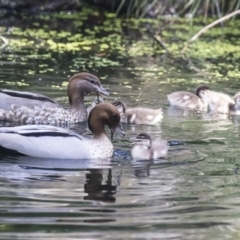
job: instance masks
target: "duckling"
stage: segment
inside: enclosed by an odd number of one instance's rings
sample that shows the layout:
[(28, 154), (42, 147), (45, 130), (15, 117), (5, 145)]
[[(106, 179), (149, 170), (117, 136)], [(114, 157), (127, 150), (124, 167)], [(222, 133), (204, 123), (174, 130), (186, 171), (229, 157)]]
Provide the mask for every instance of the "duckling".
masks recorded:
[(156, 124), (162, 120), (163, 118), (163, 113), (161, 108), (157, 109), (145, 108), (141, 107), (131, 108), (126, 108), (126, 106), (123, 102), (119, 101), (116, 101), (112, 103), (115, 107), (116, 106), (120, 113), (121, 117), (121, 122), (125, 123), (134, 124), (147, 124), (152, 125)]
[(89, 128), (94, 134), (93, 138), (88, 138), (73, 132), (69, 130), (57, 127), (44, 125), (28, 125), (13, 127), (0, 127), (0, 147), (2, 151), (5, 150), (19, 153), (24, 155), (41, 158), (73, 159), (89, 159), (110, 158), (113, 153), (113, 146), (106, 134), (105, 130), (105, 126), (108, 126), (111, 132), (111, 140), (116, 129), (118, 129), (123, 135), (124, 133), (120, 125), (120, 115), (117, 109), (111, 104), (105, 103), (101, 103), (93, 108), (89, 115), (88, 122)]
[(207, 102), (209, 110), (214, 113), (225, 114), (229, 114), (233, 105), (235, 104), (235, 101), (228, 95), (224, 93), (220, 92), (213, 91), (209, 89), (204, 90), (206, 91), (202, 91), (200, 92), (200, 96), (203, 100), (203, 101)]
[[(0, 120), (7, 121), (26, 123), (31, 124), (65, 124), (81, 122), (86, 121), (88, 115), (87, 110), (84, 104), (84, 96), (89, 93), (94, 92), (100, 93), (104, 95), (108, 95), (108, 93), (103, 87), (97, 77), (89, 73), (80, 73), (76, 74), (70, 78), (67, 91), (69, 100), (71, 106), (72, 107), (68, 110), (58, 107), (53, 108), (47, 107), (42, 107), (39, 102), (40, 106), (30, 107), (32, 103), (28, 106), (21, 106), (13, 104), (11, 105), (11, 109), (9, 110), (0, 109)], [(23, 97), (21, 94), (19, 96)]]
[(184, 91), (177, 91), (167, 95), (168, 100), (171, 106), (172, 105), (178, 107), (185, 108), (190, 110), (207, 111), (208, 109), (208, 102), (204, 99), (202, 99), (201, 94), (207, 90), (209, 90), (209, 88), (205, 86), (200, 86), (196, 89), (196, 93), (194, 94), (190, 92)]
[(153, 141), (149, 135), (145, 133), (138, 134), (135, 138), (131, 139), (135, 144), (136, 145), (132, 148), (131, 153), (133, 157), (133, 159), (146, 159), (148, 160), (162, 158), (166, 157), (169, 147), (168, 142), (164, 140), (157, 139)]

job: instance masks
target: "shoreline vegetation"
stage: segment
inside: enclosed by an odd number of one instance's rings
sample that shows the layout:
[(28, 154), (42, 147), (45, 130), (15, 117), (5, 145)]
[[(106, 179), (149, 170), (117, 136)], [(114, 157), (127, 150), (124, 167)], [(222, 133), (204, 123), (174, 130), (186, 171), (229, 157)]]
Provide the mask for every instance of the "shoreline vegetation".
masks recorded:
[[(0, 48), (6, 52), (23, 51), (30, 49), (34, 49), (32, 57), (43, 51), (64, 54), (80, 52), (84, 56), (89, 56), (80, 64), (88, 67), (93, 65), (97, 67), (121, 65), (126, 60), (149, 56), (154, 57), (162, 57), (166, 61), (172, 61), (178, 65), (184, 66), (198, 73), (203, 74), (210, 69), (217, 69), (214, 73), (220, 76), (224, 68), (214, 62), (220, 62), (231, 65), (231, 61), (239, 61), (239, 51), (238, 39), (239, 33), (238, 29), (239, 22), (236, 16), (240, 13), (238, 9), (229, 13), (230, 10), (238, 8), (239, 1), (231, 0), (232, 6), (227, 3), (223, 6), (224, 0), (209, 0), (199, 1), (198, 10), (196, 8), (197, 0), (193, 0), (195, 8), (192, 8), (189, 4), (183, 8), (181, 14), (176, 12), (180, 5), (190, 1), (140, 0), (111, 0), (115, 5), (106, 5), (110, 1), (94, 0), (68, 0), (70, 1), (59, 0), (57, 5), (55, 0), (45, 0), (41, 2), (26, 0), (0, 1), (0, 5), (5, 4), (4, 10), (0, 11), (2, 17), (0, 21), (1, 30), (0, 41)], [(147, 16), (141, 17), (139, 8), (138, 16), (134, 6), (139, 2), (149, 4), (153, 7), (160, 4), (165, 7), (158, 11), (163, 13), (155, 17)], [(239, 78), (239, 73), (234, 64), (231, 68), (231, 76)], [(131, 4), (132, 10), (128, 10), (127, 3)], [(172, 3), (171, 17), (168, 10)], [(106, 10), (100, 12), (100, 7)], [(191, 12), (192, 16), (185, 16)], [(7, 7), (7, 2), (12, 5)], [(226, 20), (231, 18), (235, 21)], [(200, 37), (203, 33), (205, 37)]]

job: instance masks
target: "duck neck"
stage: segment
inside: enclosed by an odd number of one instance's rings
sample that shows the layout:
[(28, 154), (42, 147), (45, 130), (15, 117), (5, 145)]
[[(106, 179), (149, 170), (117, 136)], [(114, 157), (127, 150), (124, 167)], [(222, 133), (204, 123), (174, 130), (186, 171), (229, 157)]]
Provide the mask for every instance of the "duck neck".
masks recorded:
[(96, 139), (107, 139), (109, 142), (110, 140), (107, 135), (105, 131), (105, 124), (103, 122), (99, 121), (98, 122), (94, 121), (92, 122), (91, 122), (89, 127), (92, 132), (93, 132), (95, 140)]
[(103, 138), (107, 137), (104, 126), (104, 124), (100, 122), (97, 124), (92, 124), (91, 129), (94, 134), (94, 138), (100, 139), (98, 138)]
[(80, 109), (84, 108), (85, 110), (84, 99), (84, 94), (80, 95), (78, 92), (77, 96), (75, 93), (74, 97), (73, 95), (70, 101), (71, 107), (71, 108), (75, 109), (79, 109), (80, 107)]
[(85, 81), (77, 81), (76, 84), (71, 83), (73, 84), (70, 85), (69, 83), (68, 92), (69, 101), (70, 103), (72, 108), (84, 108), (85, 110), (84, 101), (84, 95), (88, 93), (92, 92), (92, 90), (90, 90)]

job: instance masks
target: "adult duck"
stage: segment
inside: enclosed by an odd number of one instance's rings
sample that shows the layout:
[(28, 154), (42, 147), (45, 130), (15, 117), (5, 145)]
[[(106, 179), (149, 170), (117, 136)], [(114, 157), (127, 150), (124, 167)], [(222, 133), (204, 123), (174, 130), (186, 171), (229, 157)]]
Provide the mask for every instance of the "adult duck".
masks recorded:
[(131, 151), (134, 160), (135, 159), (144, 160), (148, 160), (162, 158), (166, 157), (167, 153), (168, 153), (169, 145), (167, 141), (165, 140), (158, 139), (152, 140), (151, 136), (145, 133), (142, 133), (131, 139), (131, 141), (135, 144)]
[(112, 140), (114, 132), (118, 128), (124, 135), (124, 133), (119, 124), (120, 122), (120, 115), (117, 109), (111, 104), (105, 103), (101, 103), (93, 108), (89, 115), (88, 122), (89, 128), (94, 134), (93, 138), (88, 138), (80, 135), (69, 130), (57, 127), (42, 125), (29, 125), (14, 127), (4, 127), (0, 128), (0, 146), (2, 151), (4, 150), (16, 152), (25, 155), (34, 157), (45, 158), (74, 159), (89, 159), (108, 158), (112, 156), (113, 152), (113, 146), (105, 131), (105, 126), (108, 126), (110, 130)]
[[(45, 107), (55, 108), (60, 106), (56, 101), (44, 95), (37, 93), (30, 92), (24, 91), (17, 91), (5, 89), (0, 89), (0, 109), (9, 110), (11, 109), (11, 104), (15, 104), (19, 106), (34, 107), (36, 106)], [(67, 94), (70, 102), (72, 99), (74, 102), (74, 98), (76, 98), (77, 93), (77, 89), (74, 90), (77, 80), (84, 80), (94, 85), (98, 85), (99, 89), (98, 89), (101, 94), (101, 91), (103, 95), (108, 95), (107, 91), (104, 89), (100, 83), (100, 80), (94, 75), (86, 72), (82, 72), (74, 75), (69, 79), (68, 89), (67, 90)]]
[[(20, 104), (23, 104), (28, 98), (29, 103), (25, 106), (18, 105), (12, 104), (10, 110), (0, 109), (0, 120), (7, 121), (26, 123), (31, 124), (62, 124), (71, 123), (82, 122), (86, 120), (88, 115), (87, 110), (84, 104), (84, 96), (89, 93), (96, 92), (104, 95), (108, 95), (108, 93), (101, 84), (99, 79), (92, 74), (83, 72), (76, 74), (70, 78), (67, 90), (67, 94), (69, 99), (70, 106), (71, 106), (69, 110), (63, 109), (56, 103), (51, 102), (48, 97), (41, 96), (34, 94), (30, 93), (24, 95), (20, 93), (9, 97), (9, 92), (5, 99), (8, 103), (15, 98), (19, 99)], [(37, 106), (33, 106), (37, 100), (38, 104)], [(44, 107), (49, 104), (52, 104), (48, 107)]]

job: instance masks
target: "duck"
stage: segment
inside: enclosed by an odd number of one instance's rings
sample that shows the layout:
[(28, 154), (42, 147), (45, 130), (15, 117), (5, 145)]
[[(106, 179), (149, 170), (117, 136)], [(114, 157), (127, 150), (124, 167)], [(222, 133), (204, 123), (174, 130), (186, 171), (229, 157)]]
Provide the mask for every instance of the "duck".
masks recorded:
[(202, 111), (208, 111), (208, 104), (207, 100), (202, 98), (202, 93), (210, 89), (206, 86), (198, 86), (194, 94), (190, 92), (184, 91), (178, 91), (168, 94), (167, 97), (170, 104), (170, 105), (174, 106), (191, 110)]
[(229, 114), (231, 111), (232, 106), (235, 105), (235, 102), (233, 98), (227, 94), (226, 94), (222, 92), (213, 91), (209, 89), (205, 89), (205, 91), (201, 91), (200, 94), (201, 99), (203, 99), (203, 101), (207, 102), (209, 111), (212, 113), (220, 114), (224, 114), (229, 115)]
[(88, 121), (88, 125), (94, 136), (90, 138), (80, 135), (70, 130), (50, 125), (25, 125), (13, 127), (0, 127), (0, 144), (1, 152), (7, 151), (9, 154), (11, 152), (32, 157), (40, 158), (57, 159), (103, 159), (110, 158), (113, 154), (113, 146), (105, 131), (105, 126), (109, 127), (111, 134), (111, 141), (113, 138), (113, 133), (117, 130), (124, 135), (124, 132), (120, 124), (120, 115), (117, 109), (112, 104), (106, 103), (101, 103), (92, 109), (89, 115)]
[[(15, 104), (21, 106), (32, 107), (39, 106), (51, 108), (57, 108), (61, 105), (54, 100), (44, 95), (38, 93), (23, 91), (18, 91), (6, 89), (0, 89), (0, 109), (9, 110), (10, 110), (12, 105)], [(74, 94), (76, 95), (75, 91), (73, 91), (76, 85), (76, 80), (79, 79), (85, 80), (93, 84), (97, 84), (101, 90), (103, 95), (109, 95), (105, 89), (103, 88), (101, 84), (99, 85), (100, 81), (97, 76), (94, 75), (87, 72), (82, 72), (74, 75), (70, 78), (68, 82), (69, 82), (67, 90), (69, 101), (72, 99)]]
[(136, 136), (136, 137), (131, 139), (131, 141), (135, 144), (131, 151), (132, 156), (134, 160), (149, 160), (161, 158), (165, 158), (166, 157), (168, 152), (169, 146), (168, 142), (165, 140), (158, 139), (152, 140), (151, 136), (149, 134), (145, 133), (141, 133)]
[(116, 101), (112, 103), (115, 107), (116, 106), (120, 113), (122, 123), (137, 124), (143, 124), (154, 125), (160, 122), (163, 118), (163, 112), (161, 108), (157, 109), (146, 108), (144, 107), (127, 108), (125, 104), (121, 101)]
[[(44, 98), (39, 98), (39, 95), (31, 94), (29, 95), (20, 93), (17, 95), (12, 96), (12, 98), (19, 98), (20, 104), (24, 103), (27, 99), (31, 99), (27, 105), (11, 104), (10, 110), (0, 109), (0, 120), (5, 121), (17, 122), (31, 124), (56, 124), (60, 125), (65, 124), (82, 122), (87, 120), (88, 114), (87, 110), (84, 104), (84, 96), (89, 93), (96, 92), (105, 95), (110, 95), (101, 84), (99, 79), (95, 75), (85, 72), (73, 75), (69, 80), (68, 88), (67, 89), (67, 93), (70, 105), (70, 109), (65, 109), (59, 106), (57, 103), (51, 107), (46, 104), (48, 97)], [(38, 105), (34, 106), (35, 101), (39, 103)], [(32, 100), (33, 95), (34, 97), (33, 103)], [(8, 100), (8, 97), (4, 98)], [(11, 99), (7, 101), (10, 102)], [(40, 101), (42, 104), (41, 106)]]

